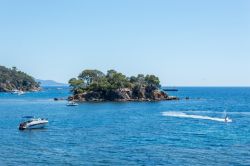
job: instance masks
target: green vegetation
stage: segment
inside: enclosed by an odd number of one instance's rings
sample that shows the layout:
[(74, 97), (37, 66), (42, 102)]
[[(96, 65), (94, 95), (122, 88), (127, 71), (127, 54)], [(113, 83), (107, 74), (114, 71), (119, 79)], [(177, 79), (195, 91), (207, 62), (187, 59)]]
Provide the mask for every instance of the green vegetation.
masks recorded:
[(103, 92), (118, 90), (125, 89), (123, 88), (132, 89), (135, 91), (144, 88), (147, 90), (155, 90), (160, 88), (160, 83), (159, 78), (153, 75), (148, 75), (144, 76), (142, 73), (137, 76), (128, 77), (114, 70), (109, 70), (106, 75), (100, 71), (96, 70), (84, 70), (83, 72), (79, 74), (78, 78), (73, 78), (69, 80), (69, 83), (72, 91), (74, 95), (82, 93), (85, 93), (93, 91), (98, 92), (102, 91)]
[(16, 67), (14, 67), (11, 69), (9, 69), (3, 66), (0, 66), (0, 92), (6, 92), (14, 90), (30, 91), (39, 89), (39, 85), (34, 79), (34, 78), (21, 71), (18, 71)]

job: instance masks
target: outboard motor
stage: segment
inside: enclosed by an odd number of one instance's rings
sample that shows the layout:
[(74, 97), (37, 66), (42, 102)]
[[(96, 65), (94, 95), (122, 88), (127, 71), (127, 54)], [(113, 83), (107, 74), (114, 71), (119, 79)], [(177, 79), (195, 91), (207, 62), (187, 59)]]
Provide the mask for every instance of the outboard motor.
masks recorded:
[(19, 130), (24, 130), (25, 128), (25, 123), (21, 123), (19, 126)]

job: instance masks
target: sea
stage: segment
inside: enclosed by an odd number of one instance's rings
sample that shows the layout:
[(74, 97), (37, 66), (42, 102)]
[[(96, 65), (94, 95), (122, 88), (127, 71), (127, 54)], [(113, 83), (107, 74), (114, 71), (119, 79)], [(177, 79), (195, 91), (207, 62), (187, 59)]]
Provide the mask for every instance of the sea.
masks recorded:
[[(5, 93), (0, 93), (0, 166), (19, 166), (70, 165), (74, 166), (83, 165), (91, 165), (143, 166), (165, 165), (182, 166), (250, 166), (250, 88), (246, 87), (178, 87), (178, 92), (169, 92), (169, 95), (177, 96), (181, 99), (176, 101), (142, 102), (99, 102), (81, 103), (75, 107), (66, 106), (68, 101), (54, 101), (53, 98), (67, 98), (70, 94), (69, 87), (44, 87), (41, 92), (26, 93), (19, 96), (15, 94)], [(48, 118), (49, 122), (45, 129), (19, 131), (18, 127), (24, 116), (33, 116), (43, 118)], [(226, 116), (231, 120), (226, 123), (225, 117)]]

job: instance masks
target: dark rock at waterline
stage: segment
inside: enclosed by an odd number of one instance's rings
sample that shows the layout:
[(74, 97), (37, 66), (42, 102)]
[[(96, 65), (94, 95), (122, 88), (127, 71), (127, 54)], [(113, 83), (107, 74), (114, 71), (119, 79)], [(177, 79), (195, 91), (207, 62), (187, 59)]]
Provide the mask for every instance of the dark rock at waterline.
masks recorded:
[(65, 100), (67, 99), (61, 98), (54, 98), (54, 101), (60, 101)]
[(159, 90), (142, 88), (136, 90), (127, 88), (121, 88), (123, 89), (104, 91), (92, 91), (74, 95), (69, 97), (68, 100), (73, 101), (82, 101), (80, 102), (89, 101), (93, 101), (97, 102), (106, 101), (125, 101), (123, 102), (130, 101), (152, 101), (171, 100), (179, 100), (179, 98), (174, 96), (168, 96), (167, 93), (164, 92)]

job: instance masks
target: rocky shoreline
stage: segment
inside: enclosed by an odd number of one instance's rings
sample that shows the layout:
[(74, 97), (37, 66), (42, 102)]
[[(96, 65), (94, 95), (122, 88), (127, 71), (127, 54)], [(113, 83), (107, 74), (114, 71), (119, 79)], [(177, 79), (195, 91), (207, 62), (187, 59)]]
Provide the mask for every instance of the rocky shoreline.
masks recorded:
[(0, 83), (0, 92), (4, 92), (8, 93), (12, 92), (16, 90), (26, 92), (36, 92), (41, 90), (41, 88), (39, 87), (34, 86), (32, 87), (17, 87), (13, 85), (10, 84), (6, 84)]
[(80, 94), (76, 94), (68, 98), (69, 101), (82, 102), (103, 102), (107, 101), (122, 102), (130, 102), (136, 101), (140, 102), (147, 101), (154, 101), (173, 100), (179, 100), (179, 98), (175, 96), (170, 96), (164, 92), (159, 90), (155, 90), (150, 92), (143, 91), (143, 90), (138, 94), (134, 94), (133, 90), (131, 89), (123, 88), (125, 89), (114, 90), (106, 92), (100, 91), (98, 92), (94, 91), (82, 93)]

